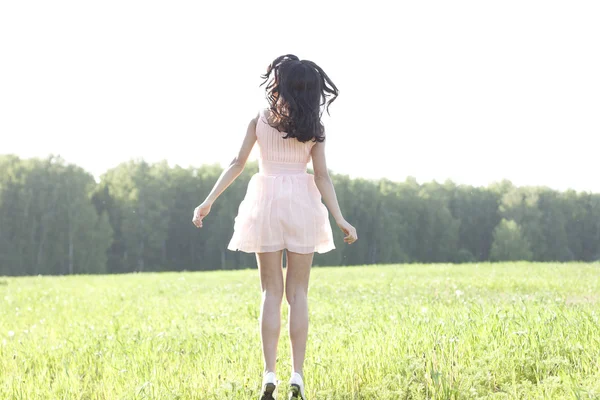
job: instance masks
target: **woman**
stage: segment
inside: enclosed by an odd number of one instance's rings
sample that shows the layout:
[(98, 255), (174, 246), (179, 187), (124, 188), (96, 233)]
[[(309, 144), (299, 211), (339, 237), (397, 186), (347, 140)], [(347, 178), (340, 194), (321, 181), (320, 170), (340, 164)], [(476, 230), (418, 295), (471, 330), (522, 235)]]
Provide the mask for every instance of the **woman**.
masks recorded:
[[(203, 203), (194, 210), (193, 223), (200, 228), (218, 196), (241, 174), (253, 146), (257, 141), (260, 150), (259, 172), (252, 177), (235, 221), (234, 233), (227, 249), (256, 253), (262, 289), (262, 305), (260, 317), (261, 337), (264, 361), (264, 371), (261, 400), (272, 400), (276, 386), (276, 355), (281, 323), (281, 304), (284, 292), (283, 267), (283, 250), (287, 252), (285, 292), (289, 308), (289, 332), (291, 343), (293, 371), (290, 380), (290, 399), (306, 399), (303, 378), (303, 371), (308, 329), (308, 310), (307, 297), (309, 278), (314, 252), (324, 253), (335, 248), (328, 216), (328, 209), (345, 235), (344, 241), (350, 244), (357, 240), (356, 229), (343, 218), (326, 164), (325, 151), (325, 133), (321, 118), (323, 106), (327, 108), (338, 95), (337, 88), (321, 68), (313, 62), (299, 59), (293, 55), (285, 55), (273, 60), (264, 77), (269, 108), (261, 112), (249, 123), (246, 135), (238, 155), (224, 171)], [(307, 173), (307, 164), (312, 159), (314, 176)]]

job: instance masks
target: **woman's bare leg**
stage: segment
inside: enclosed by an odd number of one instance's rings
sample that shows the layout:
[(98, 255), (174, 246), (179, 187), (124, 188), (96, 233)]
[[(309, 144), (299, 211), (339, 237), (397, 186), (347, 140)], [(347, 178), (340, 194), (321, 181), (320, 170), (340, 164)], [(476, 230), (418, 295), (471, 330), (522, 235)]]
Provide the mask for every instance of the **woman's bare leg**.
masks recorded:
[(278, 342), (280, 334), (281, 320), (281, 306), (283, 295), (283, 274), (282, 269), (283, 251), (277, 251), (279, 252), (257, 253), (257, 261), (259, 270), (262, 293), (262, 300), (260, 318), (261, 337), (264, 361), (265, 372), (275, 372)]
[(289, 305), (289, 332), (291, 347), (293, 372), (296, 372), (303, 377), (303, 366), (305, 358), (309, 319), (308, 316), (308, 302), (307, 297), (310, 272), (314, 254), (300, 254), (287, 251), (286, 280), (286, 298)]

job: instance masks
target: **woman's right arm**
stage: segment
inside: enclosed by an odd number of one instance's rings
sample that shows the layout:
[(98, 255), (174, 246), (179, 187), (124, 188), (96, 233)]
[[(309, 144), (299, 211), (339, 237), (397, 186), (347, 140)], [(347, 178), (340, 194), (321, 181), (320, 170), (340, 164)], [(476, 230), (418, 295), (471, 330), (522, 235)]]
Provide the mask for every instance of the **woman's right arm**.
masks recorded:
[(228, 167), (224, 169), (207, 198), (194, 210), (192, 222), (200, 229), (203, 225), (203, 220), (210, 212), (212, 206), (215, 201), (233, 182), (243, 171), (248, 158), (256, 141), (256, 129), (257, 117), (249, 122), (245, 137), (237, 156), (233, 160)]
[(325, 204), (334, 218), (338, 226), (346, 236), (343, 240), (347, 243), (353, 243), (358, 239), (356, 229), (344, 219), (338, 202), (333, 183), (329, 174), (327, 167), (325, 153), (325, 141), (321, 142), (317, 142), (313, 147), (311, 151), (315, 182)]

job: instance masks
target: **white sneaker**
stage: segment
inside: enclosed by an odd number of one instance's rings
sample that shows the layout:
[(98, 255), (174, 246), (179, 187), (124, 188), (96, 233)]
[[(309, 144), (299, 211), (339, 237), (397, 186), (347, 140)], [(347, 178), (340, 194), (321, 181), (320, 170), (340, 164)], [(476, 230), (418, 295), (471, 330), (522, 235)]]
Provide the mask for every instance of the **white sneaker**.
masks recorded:
[(260, 400), (274, 400), (273, 394), (276, 388), (277, 381), (276, 376), (274, 372), (269, 372), (263, 375), (263, 379), (261, 395)]
[(290, 386), (290, 393), (289, 400), (306, 400), (303, 379), (298, 373), (294, 372), (291, 377), (289, 382)]

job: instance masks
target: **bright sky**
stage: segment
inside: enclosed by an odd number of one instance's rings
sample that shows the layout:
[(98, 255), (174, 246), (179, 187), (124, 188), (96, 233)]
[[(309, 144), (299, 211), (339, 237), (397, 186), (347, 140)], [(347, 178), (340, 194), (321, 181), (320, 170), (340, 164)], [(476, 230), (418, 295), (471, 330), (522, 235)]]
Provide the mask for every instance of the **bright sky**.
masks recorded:
[(365, 177), (401, 180), (413, 175), (420, 182), (451, 179), (459, 183), (482, 185), (505, 178), (519, 185), (547, 185), (555, 188), (600, 191), (598, 150), (600, 123), (600, 1), (416, 1), (412, 2), (282, 1), (72, 1), (0, 1), (0, 154), (13, 153), (23, 157), (44, 157), (53, 152), (97, 175), (121, 162), (139, 158), (152, 162), (165, 159), (182, 166), (229, 162), (236, 153), (248, 122), (265, 103), (260, 77), (272, 59), (287, 52), (319, 63), (341, 90), (325, 122), (328, 133), (328, 165), (335, 172)]

